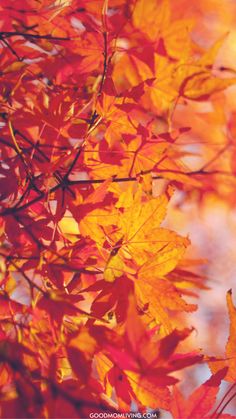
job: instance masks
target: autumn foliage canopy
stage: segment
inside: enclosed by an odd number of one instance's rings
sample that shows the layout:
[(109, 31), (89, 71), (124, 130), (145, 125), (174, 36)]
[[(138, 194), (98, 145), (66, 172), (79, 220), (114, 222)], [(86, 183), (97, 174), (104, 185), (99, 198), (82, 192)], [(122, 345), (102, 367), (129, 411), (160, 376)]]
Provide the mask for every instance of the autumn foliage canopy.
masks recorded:
[[(216, 399), (222, 379), (234, 388), (236, 377), (236, 311), (231, 290), (226, 294), (230, 324), (229, 336), (224, 354), (205, 353), (196, 345), (194, 324), (187, 317), (197, 309), (197, 294), (210, 293), (210, 285), (200, 267), (207, 261), (200, 260), (191, 253), (191, 236), (179, 234), (173, 217), (171, 228), (165, 219), (178, 195), (178, 205), (194, 201), (200, 207), (209, 196), (234, 206), (236, 163), (234, 114), (227, 104), (227, 92), (236, 82), (235, 71), (216, 60), (229, 34), (219, 30), (215, 38), (207, 42), (207, 30), (202, 27), (205, 14), (212, 13), (212, 2), (208, 0), (191, 2), (166, 0), (0, 0), (1, 83), (0, 88), (1, 111), (0, 128), (1, 161), (0, 172), (0, 235), (1, 239), (0, 260), (0, 413), (2, 418), (87, 418), (93, 412), (100, 413), (145, 412), (148, 407), (161, 416), (164, 409), (175, 419), (234, 417), (224, 412), (233, 392)], [(185, 398), (184, 389), (190, 379), (186, 370), (195, 371), (207, 364), (211, 373), (209, 380), (200, 380), (189, 396)]]

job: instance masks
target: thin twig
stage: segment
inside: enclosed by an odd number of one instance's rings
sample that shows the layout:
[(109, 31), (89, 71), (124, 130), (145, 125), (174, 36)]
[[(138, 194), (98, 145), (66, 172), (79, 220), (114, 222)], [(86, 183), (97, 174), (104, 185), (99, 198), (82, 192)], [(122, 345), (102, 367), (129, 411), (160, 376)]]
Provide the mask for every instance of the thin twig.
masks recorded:
[(221, 415), (229, 403), (235, 398), (236, 394), (236, 392), (234, 393), (233, 394), (223, 406), (221, 409), (217, 414), (215, 418), (216, 419), (220, 418), (221, 416)]
[(210, 416), (213, 419), (217, 413), (217, 411), (225, 400), (226, 398), (236, 385), (236, 383), (233, 383), (227, 391), (222, 399), (215, 409)]

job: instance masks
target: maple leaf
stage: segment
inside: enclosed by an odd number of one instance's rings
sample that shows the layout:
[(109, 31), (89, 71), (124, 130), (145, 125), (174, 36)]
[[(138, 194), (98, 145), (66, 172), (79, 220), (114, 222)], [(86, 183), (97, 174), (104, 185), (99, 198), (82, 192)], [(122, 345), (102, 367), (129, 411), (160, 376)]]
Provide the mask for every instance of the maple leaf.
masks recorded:
[(127, 318), (125, 332), (126, 335), (125, 346), (121, 353), (119, 347), (115, 348), (110, 345), (108, 347), (112, 361), (123, 373), (126, 377), (133, 392), (138, 400), (142, 405), (154, 408), (160, 407), (163, 408), (168, 408), (170, 403), (170, 392), (168, 387), (179, 380), (169, 375), (174, 371), (201, 361), (202, 355), (195, 355), (187, 354), (178, 360), (178, 355), (174, 353), (177, 345), (189, 335), (191, 331), (187, 330), (179, 331), (175, 330), (167, 336), (161, 339), (152, 336), (151, 332), (147, 332), (144, 325), (139, 317), (132, 297), (130, 297), (130, 301)]
[(213, 359), (212, 362), (210, 357), (209, 361), (209, 365), (212, 371), (216, 372), (225, 367), (229, 368), (224, 379), (230, 382), (235, 382), (236, 360), (235, 352), (236, 336), (236, 309), (234, 306), (232, 299), (232, 292), (230, 289), (227, 293), (226, 297), (229, 316), (230, 322), (229, 335), (225, 350), (225, 359), (219, 358)]
[[(174, 233), (159, 227), (166, 213), (167, 198), (163, 195), (158, 198), (145, 201), (142, 202), (141, 191), (140, 189), (133, 195), (127, 192), (122, 199), (126, 202), (123, 212), (122, 208), (112, 212), (102, 211), (91, 212), (81, 220), (80, 225), (81, 232), (91, 229), (93, 237), (98, 244), (100, 251), (107, 263), (105, 271), (105, 279), (109, 281), (113, 280), (122, 273), (125, 262), (134, 261), (137, 265), (137, 271), (141, 278), (144, 273), (148, 277), (149, 264), (157, 264), (160, 278), (175, 267), (189, 241), (180, 237)], [(110, 245), (110, 255), (107, 256), (107, 250), (100, 249), (104, 244), (106, 237)], [(117, 228), (110, 228), (113, 224)], [(155, 261), (150, 259), (155, 257)]]
[(225, 376), (227, 372), (227, 367), (226, 367), (211, 376), (205, 383), (201, 385), (186, 399), (185, 399), (180, 391), (175, 385), (173, 391), (173, 396), (171, 410), (174, 419), (189, 418), (202, 418), (209, 417), (209, 413), (214, 406), (221, 381)]
[(133, 19), (134, 25), (147, 34), (152, 40), (156, 40), (157, 36), (163, 28), (167, 27), (170, 22), (170, 9), (168, 0), (163, 0), (157, 5), (156, 0), (150, 1), (147, 6), (143, 0), (139, 0), (136, 5), (133, 15)]

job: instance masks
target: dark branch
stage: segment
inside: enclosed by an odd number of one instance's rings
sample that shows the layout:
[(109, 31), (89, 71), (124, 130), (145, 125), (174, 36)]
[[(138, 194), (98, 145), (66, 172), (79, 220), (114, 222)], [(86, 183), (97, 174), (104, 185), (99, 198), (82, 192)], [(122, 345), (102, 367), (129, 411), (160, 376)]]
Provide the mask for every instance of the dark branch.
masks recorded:
[(3, 38), (8, 38), (18, 36), (24, 37), (26, 39), (32, 39), (30, 38), (39, 39), (43, 39), (55, 41), (57, 40), (60, 41), (69, 41), (72, 39), (69, 37), (56, 37), (49, 34), (50, 35), (42, 35), (29, 33), (21, 32), (9, 32), (3, 31), (5, 32), (0, 32), (0, 37)]

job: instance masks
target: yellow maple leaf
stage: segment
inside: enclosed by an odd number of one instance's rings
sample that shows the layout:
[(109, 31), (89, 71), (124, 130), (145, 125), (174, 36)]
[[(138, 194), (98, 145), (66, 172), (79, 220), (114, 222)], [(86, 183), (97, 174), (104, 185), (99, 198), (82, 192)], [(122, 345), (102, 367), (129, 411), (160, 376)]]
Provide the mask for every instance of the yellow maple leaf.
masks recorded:
[(156, 322), (161, 325), (160, 335), (165, 335), (169, 333), (173, 330), (173, 325), (169, 313), (170, 310), (175, 311), (183, 311), (190, 312), (196, 310), (197, 306), (193, 304), (187, 304), (181, 296), (180, 292), (175, 288), (173, 284), (166, 279), (158, 279), (153, 276), (153, 277), (141, 279), (138, 278), (135, 282), (135, 290), (139, 303), (143, 306), (148, 305), (149, 312)]
[[(155, 198), (148, 199), (143, 197), (140, 185), (137, 190), (132, 196), (129, 191), (123, 192), (122, 202), (129, 202), (131, 206), (124, 208), (113, 208), (110, 210), (99, 210), (91, 211), (80, 223), (80, 230), (82, 234), (90, 232), (92, 238), (97, 242), (98, 248), (105, 262), (105, 267), (104, 278), (108, 281), (114, 281), (116, 277), (120, 276), (124, 273), (132, 274), (137, 273), (141, 279), (145, 277), (150, 278), (153, 274), (161, 278), (167, 273), (174, 269), (179, 260), (182, 256), (189, 241), (187, 238), (180, 237), (176, 233), (159, 227), (166, 214), (166, 209), (168, 200), (165, 194)], [(104, 248), (105, 240), (110, 244), (110, 249)]]
[(170, 392), (168, 388), (163, 386), (158, 387), (156, 384), (156, 378), (154, 375), (153, 379), (149, 376), (148, 378), (138, 373), (131, 371), (125, 371), (129, 382), (135, 394), (138, 399), (144, 406), (148, 406), (153, 409), (160, 408), (166, 409), (169, 407), (170, 399)]
[(138, 0), (135, 6), (133, 16), (133, 20), (134, 26), (141, 30), (143, 32), (148, 35), (151, 40), (156, 40), (158, 34), (161, 30), (169, 25), (170, 19), (170, 8), (168, 0), (162, 0), (158, 2), (155, 0), (149, 0), (148, 2), (144, 0)]

